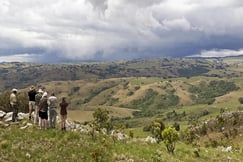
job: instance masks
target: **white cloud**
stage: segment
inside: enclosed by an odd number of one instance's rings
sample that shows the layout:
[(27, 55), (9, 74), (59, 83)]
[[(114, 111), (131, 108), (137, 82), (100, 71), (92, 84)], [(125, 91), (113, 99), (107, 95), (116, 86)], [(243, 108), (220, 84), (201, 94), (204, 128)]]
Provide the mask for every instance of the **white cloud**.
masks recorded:
[(34, 62), (36, 59), (37, 58), (41, 57), (39, 56), (41, 55), (31, 54), (13, 54), (15, 55), (5, 56), (0, 56), (0, 60), (2, 60), (4, 62)]
[(242, 49), (243, 40), (242, 36), (243, 32), (243, 2), (239, 0), (217, 0), (213, 1), (203, 0), (134, 0), (47, 0), (23, 0), (19, 1), (13, 0), (2, 0), (0, 3), (0, 55), (13, 54), (18, 53), (19, 49), (23, 49), (23, 53), (33, 53), (27, 49), (37, 48), (50, 54), (69, 59), (108, 59), (140, 57), (146, 55), (192, 55), (201, 51), (207, 51), (211, 49), (228, 49), (237, 50)]
[(243, 55), (243, 49), (236, 50), (222, 49), (215, 49), (207, 51), (202, 51), (201, 53), (196, 55), (192, 55), (191, 57), (221, 57), (234, 56), (238, 56)]

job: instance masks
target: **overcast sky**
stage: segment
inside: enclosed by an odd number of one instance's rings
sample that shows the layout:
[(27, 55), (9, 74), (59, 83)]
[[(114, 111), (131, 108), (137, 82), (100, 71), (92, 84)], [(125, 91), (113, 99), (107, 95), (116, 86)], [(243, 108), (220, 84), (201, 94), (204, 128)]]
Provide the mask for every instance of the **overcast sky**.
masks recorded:
[(186, 56), (217, 57), (235, 55), (243, 55), (243, 0), (143, 0), (0, 0), (0, 62), (7, 61), (48, 62), (73, 61), (86, 61), (131, 59), (135, 58), (152, 57), (173, 56), (182, 57)]

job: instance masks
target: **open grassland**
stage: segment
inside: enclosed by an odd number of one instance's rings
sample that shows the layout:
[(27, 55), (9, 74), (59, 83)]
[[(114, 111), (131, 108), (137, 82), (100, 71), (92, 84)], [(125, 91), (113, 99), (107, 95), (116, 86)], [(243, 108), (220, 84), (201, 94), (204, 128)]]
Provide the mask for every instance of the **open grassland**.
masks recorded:
[(243, 161), (242, 152), (242, 139), (238, 139), (238, 144), (239, 148), (230, 152), (223, 152), (220, 147), (216, 148), (210, 147), (205, 147), (203, 143), (199, 146), (195, 146), (181, 142), (177, 142), (175, 153), (173, 154), (168, 153), (163, 142), (151, 144), (146, 142), (141, 138), (136, 137), (123, 141), (118, 141), (114, 142), (109, 136), (97, 135), (93, 138), (88, 135), (70, 131), (62, 132), (59, 130), (50, 130), (42, 131), (34, 127), (30, 127), (24, 130), (20, 130), (17, 125), (12, 125), (6, 129), (1, 128), (0, 137), (0, 161), (55, 161), (88, 161), (86, 162), (95, 161), (108, 161), (112, 162), (125, 161), (142, 161), (146, 162), (161, 161), (175, 162), (173, 161), (191, 162), (202, 161), (200, 162), (217, 161)]
[(84, 107), (80, 109), (76, 110), (69, 110), (68, 113), (68, 119), (71, 120), (82, 122), (91, 121), (93, 120), (93, 115), (94, 111), (98, 108), (104, 109), (109, 111), (109, 114), (110, 118), (132, 118), (133, 116), (133, 112), (137, 110), (135, 110), (124, 108), (115, 107), (109, 106), (90, 106), (88, 107)]

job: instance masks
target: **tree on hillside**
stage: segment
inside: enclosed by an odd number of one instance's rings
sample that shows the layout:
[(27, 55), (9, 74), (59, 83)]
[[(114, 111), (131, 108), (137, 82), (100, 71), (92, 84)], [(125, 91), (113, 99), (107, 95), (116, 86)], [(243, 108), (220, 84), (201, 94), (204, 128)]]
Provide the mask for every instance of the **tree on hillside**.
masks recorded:
[(106, 128), (109, 131), (111, 127), (111, 123), (109, 121), (109, 111), (104, 109), (98, 108), (98, 110), (97, 108), (93, 114), (94, 120), (94, 124), (96, 128), (96, 129), (100, 131), (102, 128)]
[(165, 126), (162, 120), (157, 119), (153, 121), (151, 125), (151, 132), (153, 135), (158, 141), (158, 143), (163, 140), (162, 136), (162, 132), (165, 128)]
[(168, 152), (173, 154), (174, 152), (176, 143), (179, 139), (179, 133), (173, 128), (169, 127), (165, 129), (164, 129), (162, 133), (163, 140), (164, 142)]
[(240, 97), (238, 100), (240, 103), (241, 104), (243, 104), (243, 97)]

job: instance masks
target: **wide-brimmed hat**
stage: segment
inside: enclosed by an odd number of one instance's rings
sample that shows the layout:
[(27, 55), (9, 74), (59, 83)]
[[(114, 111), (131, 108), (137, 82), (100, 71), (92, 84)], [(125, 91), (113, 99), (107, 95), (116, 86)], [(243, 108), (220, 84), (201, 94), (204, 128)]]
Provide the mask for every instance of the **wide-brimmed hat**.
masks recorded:
[(36, 87), (32, 85), (30, 88), (30, 90), (34, 90), (35, 88)]
[(13, 90), (12, 88), (12, 92), (17, 92), (18, 90), (14, 88)]
[(44, 92), (42, 96), (42, 97), (46, 97), (48, 95), (47, 92)]

